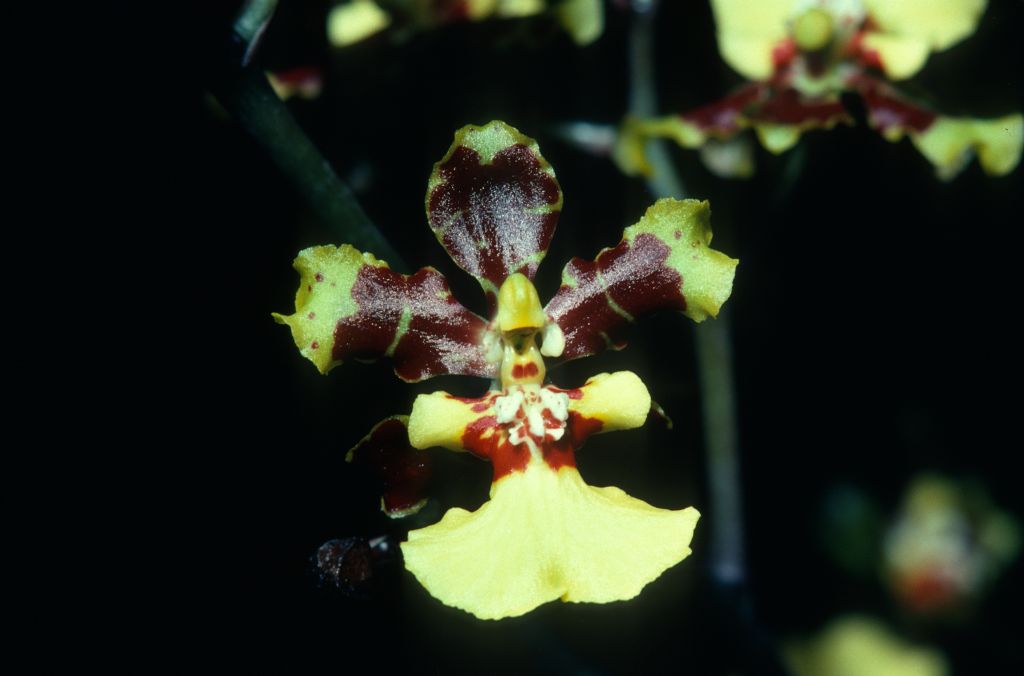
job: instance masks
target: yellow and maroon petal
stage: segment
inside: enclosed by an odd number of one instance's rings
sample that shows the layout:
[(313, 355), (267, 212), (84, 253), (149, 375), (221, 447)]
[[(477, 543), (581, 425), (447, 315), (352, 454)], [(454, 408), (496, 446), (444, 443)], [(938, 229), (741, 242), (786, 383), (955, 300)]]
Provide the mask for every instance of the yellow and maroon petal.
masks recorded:
[(465, 446), (465, 437), (468, 429), (483, 416), (494, 418), (493, 403), (499, 393), (493, 392), (479, 398), (462, 398), (440, 391), (429, 394), (421, 394), (416, 398), (409, 421), (409, 436), (411, 444), (417, 448), (424, 449), (437, 446), (456, 451), (473, 450)]
[(890, 141), (897, 141), (907, 132), (923, 133), (931, 127), (937, 118), (936, 113), (907, 99), (886, 83), (867, 76), (860, 76), (851, 82), (852, 87), (859, 93), (863, 100), (867, 111), (869, 125)]
[(890, 79), (902, 79), (912, 76), (923, 66), (930, 52), (946, 49), (973, 33), (986, 7), (986, 0), (875, 0), (864, 0), (869, 18), (869, 25), (877, 28), (864, 33), (862, 48), (877, 55), (877, 61)]
[(804, 97), (794, 89), (773, 89), (772, 91), (748, 111), (747, 118), (749, 122), (755, 129), (762, 145), (771, 152), (777, 154), (789, 149), (795, 144), (803, 132), (815, 129), (830, 129), (840, 123), (852, 124), (852, 120), (837, 95), (832, 94), (811, 98)]
[(585, 484), (574, 466), (554, 470), (541, 463), (533, 463), (523, 472), (513, 473), (492, 485), (490, 500), (473, 513), (457, 508), (449, 510), (438, 524), (410, 532), (408, 541), (401, 545), (406, 566), (436, 599), (487, 620), (521, 615), (548, 601), (605, 603), (633, 598), (650, 582), (691, 553), (689, 545), (699, 514), (693, 507), (680, 510), (658, 509), (613, 487), (597, 488)]
[(794, 4), (793, 0), (711, 0), (715, 19), (720, 53), (725, 61), (739, 73), (752, 80), (763, 80), (771, 76), (775, 67), (775, 59), (773, 53), (787, 38), (787, 21), (791, 16)]
[(346, 454), (346, 461), (366, 468), (382, 482), (382, 509), (390, 518), (398, 518), (417, 513), (427, 502), (426, 488), (431, 474), (431, 465), (429, 455), (411, 446), (407, 432), (408, 416), (392, 416), (380, 422), (355, 446)]
[(274, 91), (281, 100), (287, 100), (295, 96), (308, 100), (316, 99), (321, 94), (323, 87), (323, 74), (321, 68), (314, 66), (304, 66), (267, 73), (268, 79)]
[(624, 332), (627, 325), (643, 315), (662, 310), (677, 310), (698, 322), (716, 314), (731, 292), (736, 261), (711, 248), (710, 209), (707, 201), (663, 199), (650, 207), (638, 223), (625, 229), (623, 238), (615, 248), (603, 249), (593, 262), (575, 258), (563, 270), (561, 287), (545, 309), (549, 318), (560, 327), (564, 335), (564, 350), (560, 356), (570, 359), (596, 353), (606, 348), (619, 349), (625, 345)]
[(455, 374), (493, 377), (497, 371), (498, 352), (491, 354), (485, 321), (461, 305), (452, 295), (444, 277), (432, 268), (423, 268), (412, 275), (403, 275), (390, 270), (386, 263), (347, 245), (336, 247), (327, 245), (302, 250), (293, 263), (301, 278), (295, 302), (296, 312), (288, 317), (274, 312), (275, 321), (290, 326), (297, 348), (324, 374), (347, 359), (370, 360), (386, 357), (393, 359), (396, 374), (404, 380), (414, 382), (440, 374)]
[[(809, 98), (792, 88), (782, 88), (764, 83), (750, 83), (721, 99), (676, 116), (651, 119), (626, 118), (614, 151), (614, 158), (622, 170), (629, 175), (648, 175), (651, 170), (644, 153), (647, 139), (657, 137), (670, 138), (683, 148), (704, 147), (709, 141), (730, 139), (743, 130), (753, 127), (764, 147), (772, 153), (780, 153), (792, 147), (804, 131), (815, 129), (829, 129), (840, 123), (851, 124), (852, 119), (836, 94), (830, 93)], [(736, 174), (750, 173), (739, 169)]]
[(898, 141), (907, 134), (916, 147), (935, 167), (940, 179), (949, 180), (956, 176), (976, 154), (985, 173), (996, 176), (1009, 174), (1019, 163), (1024, 142), (1024, 117), (1019, 113), (991, 120), (945, 117), (907, 99), (885, 83), (866, 77), (860, 77), (854, 84), (866, 104), (869, 124), (889, 141)]
[(442, 160), (435, 165), (428, 184), (426, 207), (429, 222), (438, 239), (458, 265), (478, 279), (493, 307), (498, 287), (511, 273), (520, 272), (532, 279), (549, 246), (562, 207), (562, 194), (552, 169), (541, 155), (536, 142), (503, 122), (493, 121), (483, 126), (469, 125), (456, 132), (454, 142)]
[(569, 411), (590, 420), (598, 421), (601, 425), (596, 431), (604, 432), (637, 428), (644, 424), (651, 409), (651, 398), (646, 387), (637, 375), (629, 371), (621, 371), (613, 373), (602, 373), (591, 378), (581, 387), (576, 390), (570, 390)]
[(992, 120), (940, 117), (926, 131), (909, 133), (911, 140), (918, 149), (935, 166), (940, 179), (949, 180), (955, 176), (976, 154), (984, 171), (990, 175), (1001, 176), (1012, 172), (1020, 161), (1024, 136), (1024, 118), (1020, 113)]

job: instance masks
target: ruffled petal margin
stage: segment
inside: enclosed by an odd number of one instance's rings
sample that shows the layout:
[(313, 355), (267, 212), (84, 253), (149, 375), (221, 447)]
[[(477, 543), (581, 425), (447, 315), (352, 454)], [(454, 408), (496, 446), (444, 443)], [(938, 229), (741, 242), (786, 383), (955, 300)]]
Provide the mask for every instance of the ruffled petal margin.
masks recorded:
[(586, 485), (575, 468), (564, 467), (556, 471), (542, 464), (531, 464), (525, 472), (510, 473), (492, 486), (491, 499), (473, 513), (459, 508), (450, 509), (438, 524), (410, 532), (408, 541), (401, 545), (406, 567), (437, 600), (486, 620), (518, 616), (550, 601), (603, 603), (631, 599), (666, 570), (691, 554), (689, 545), (699, 514), (695, 509), (669, 510), (656, 508), (613, 487), (597, 488)]

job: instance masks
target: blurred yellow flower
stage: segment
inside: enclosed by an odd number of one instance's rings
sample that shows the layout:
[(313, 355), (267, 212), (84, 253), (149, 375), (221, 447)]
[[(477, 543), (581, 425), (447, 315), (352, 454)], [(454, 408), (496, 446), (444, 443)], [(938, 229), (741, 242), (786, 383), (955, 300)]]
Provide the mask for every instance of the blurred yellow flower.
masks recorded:
[[(996, 176), (1008, 174), (1019, 164), (1024, 138), (1024, 116), (1018, 113), (990, 120), (945, 117), (906, 98), (873, 72), (880, 71), (890, 82), (911, 77), (923, 67), (930, 53), (950, 47), (973, 33), (986, 6), (985, 0), (712, 0), (719, 48), (724, 61), (751, 81), (720, 100), (679, 115), (651, 119), (629, 118), (624, 122), (615, 152), (616, 163), (629, 175), (650, 173), (643, 146), (649, 137), (667, 137), (687, 148), (714, 146), (751, 127), (766, 150), (778, 154), (794, 146), (803, 132), (853, 122), (840, 96), (844, 93), (858, 94), (866, 107), (869, 125), (891, 142), (907, 136), (945, 181), (955, 177), (975, 155), (986, 172)], [(707, 154), (715, 174), (746, 177), (753, 171), (747, 155), (735, 152)], [(734, 158), (731, 167), (722, 161)]]
[(951, 672), (946, 658), (937, 650), (909, 643), (894, 634), (880, 621), (860, 616), (846, 616), (833, 621), (821, 634), (813, 639), (789, 642), (783, 649), (784, 660), (794, 676), (946, 676)]

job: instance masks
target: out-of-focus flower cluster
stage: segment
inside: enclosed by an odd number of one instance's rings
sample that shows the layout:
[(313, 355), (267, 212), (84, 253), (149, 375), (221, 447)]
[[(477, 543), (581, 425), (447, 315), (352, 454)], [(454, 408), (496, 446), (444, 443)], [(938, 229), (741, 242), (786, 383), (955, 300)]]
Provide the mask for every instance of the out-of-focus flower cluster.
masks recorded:
[(566, 30), (578, 45), (590, 44), (601, 35), (604, 25), (604, 13), (601, 0), (346, 0), (335, 5), (329, 14), (327, 27), (329, 41), (336, 47), (346, 47), (388, 29), (399, 37), (460, 22), (476, 22), (494, 19), (512, 19), (544, 15), (549, 16)]
[(932, 614), (954, 611), (977, 600), (1019, 554), (1021, 545), (1020, 527), (1012, 517), (994, 507), (986, 494), (978, 487), (931, 475), (917, 478), (908, 489), (901, 511), (889, 528), (884, 541), (884, 578), (896, 598), (907, 608), (915, 613)]
[(712, 0), (722, 58), (749, 81), (723, 99), (677, 115), (658, 118), (626, 118), (614, 153), (619, 166), (629, 175), (650, 173), (644, 149), (647, 138), (666, 136), (686, 148), (699, 148), (708, 167), (721, 176), (750, 176), (754, 167), (752, 153), (741, 132), (753, 129), (764, 148), (778, 154), (794, 146), (803, 132), (852, 123), (853, 118), (841, 99), (843, 93), (858, 95), (866, 110), (869, 126), (893, 143), (907, 136), (943, 179), (953, 179), (976, 154), (986, 173), (1004, 176), (1018, 165), (1024, 140), (1024, 117), (1019, 113), (989, 120), (945, 116), (909, 99), (889, 83), (913, 76), (923, 67), (930, 53), (948, 48), (972, 34), (986, 6), (986, 0)]

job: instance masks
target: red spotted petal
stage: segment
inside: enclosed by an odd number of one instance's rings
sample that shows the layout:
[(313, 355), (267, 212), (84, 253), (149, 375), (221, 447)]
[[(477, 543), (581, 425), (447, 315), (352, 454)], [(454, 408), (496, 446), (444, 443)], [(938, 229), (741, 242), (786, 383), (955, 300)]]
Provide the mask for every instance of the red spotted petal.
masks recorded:
[(498, 287), (511, 273), (520, 272), (532, 279), (539, 264), (545, 255), (556, 226), (562, 203), (562, 193), (553, 171), (541, 155), (536, 142), (503, 122), (495, 121), (481, 127), (469, 125), (456, 133), (454, 142), (442, 160), (435, 165), (428, 186), (426, 209), (430, 224), (438, 239), (458, 265), (479, 280), (493, 308)]
[(464, 307), (454, 298), (444, 277), (433, 268), (424, 268), (409, 276), (391, 271), (386, 263), (346, 245), (313, 247), (300, 252), (294, 263), (301, 276), (295, 314), (288, 316), (274, 315), (278, 322), (290, 325), (297, 348), (324, 373), (348, 359), (371, 360), (389, 356), (393, 361), (396, 374), (404, 380), (414, 382), (440, 374), (455, 374), (494, 377), (500, 352), (489, 348), (492, 343), (484, 320)]
[(561, 287), (545, 309), (548, 316), (563, 331), (564, 347), (560, 356), (570, 359), (596, 353), (606, 348), (623, 348), (625, 327), (640, 316), (662, 310), (678, 310), (698, 322), (717, 313), (720, 306), (730, 295), (736, 260), (711, 249), (710, 210), (706, 201), (662, 199), (651, 207), (637, 224), (625, 229), (623, 238), (615, 248), (603, 249), (593, 262), (575, 258), (563, 270)]
[(346, 461), (365, 467), (382, 482), (382, 509), (390, 517), (397, 518), (413, 514), (421, 509), (427, 499), (426, 490), (431, 474), (430, 455), (410, 446), (407, 430), (408, 416), (393, 416), (377, 424), (346, 456)]

